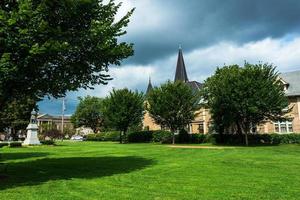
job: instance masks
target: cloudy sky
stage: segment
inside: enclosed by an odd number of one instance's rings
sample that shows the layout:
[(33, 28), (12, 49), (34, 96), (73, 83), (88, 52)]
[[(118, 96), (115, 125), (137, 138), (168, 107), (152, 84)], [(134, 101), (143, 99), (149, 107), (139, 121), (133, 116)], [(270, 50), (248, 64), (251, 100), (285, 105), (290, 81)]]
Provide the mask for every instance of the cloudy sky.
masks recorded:
[[(135, 55), (123, 62), (122, 66), (115, 68), (110, 68), (110, 74), (114, 79), (104, 86), (102, 85), (96, 86), (94, 90), (80, 90), (76, 92), (69, 93), (66, 98), (66, 114), (72, 114), (78, 102), (76, 97), (90, 95), (102, 97), (107, 95), (112, 88), (127, 88), (142, 91), (146, 90), (149, 75), (154, 85), (158, 85), (169, 79), (173, 80), (177, 58), (178, 46), (182, 46), (189, 79), (201, 82), (212, 75), (217, 66), (233, 64), (243, 64), (245, 60), (251, 63), (265, 62), (272, 63), (282, 72), (300, 70), (300, 0), (294, 0), (187, 0), (118, 0), (123, 2), (118, 14), (119, 18), (132, 8), (136, 8), (135, 12), (127, 29), (128, 34), (119, 40), (134, 43)], [(41, 113), (61, 114), (61, 100), (48, 99), (39, 103)]]

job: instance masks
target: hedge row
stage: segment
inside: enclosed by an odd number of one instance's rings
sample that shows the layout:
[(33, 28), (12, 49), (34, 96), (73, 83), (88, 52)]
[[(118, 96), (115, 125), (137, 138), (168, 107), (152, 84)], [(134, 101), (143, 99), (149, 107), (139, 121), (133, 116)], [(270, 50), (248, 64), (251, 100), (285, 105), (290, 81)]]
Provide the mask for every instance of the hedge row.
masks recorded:
[(110, 132), (106, 132), (95, 134), (91, 134), (87, 135), (86, 140), (89, 141), (119, 141), (120, 139), (120, 132), (116, 131), (112, 131)]
[[(248, 136), (248, 140), (250, 145), (269, 145), (288, 144), (300, 144), (300, 134), (294, 134), (296, 133), (290, 134), (278, 134), (274, 133), (272, 134), (249, 134)], [(215, 134), (211, 136), (214, 138), (214, 142), (217, 144), (239, 145), (241, 145), (245, 144), (245, 137), (244, 135), (230, 134), (226, 134), (222, 135), (218, 134)]]
[[(129, 143), (146, 142), (152, 142), (161, 143), (165, 144), (172, 143), (172, 133), (169, 131), (158, 130), (156, 131), (144, 131), (128, 133), (127, 140)], [(188, 134), (187, 132), (183, 131), (179, 133), (181, 134), (175, 136), (175, 142), (178, 143), (189, 143), (198, 144), (208, 142), (210, 142), (210, 137), (209, 135), (199, 134)]]
[[(0, 148), (5, 147), (3, 146), (14, 147), (22, 147), (22, 142), (18, 142), (17, 141), (13, 142), (1, 142), (0, 144)], [(45, 140), (40, 142), (42, 143), (40, 144), (47, 145), (54, 145), (55, 143), (55, 141), (51, 140)]]
[(10, 142), (9, 145), (9, 147), (22, 147), (22, 142)]
[[(175, 136), (176, 143), (188, 143), (193, 144), (210, 143), (230, 145), (245, 145), (245, 139), (244, 135), (230, 134), (226, 134), (222, 135), (218, 134), (189, 134), (183, 130), (180, 134)], [(300, 134), (252, 134), (248, 135), (249, 145), (266, 145), (289, 144), (300, 144)], [(172, 133), (169, 131), (158, 130), (156, 131), (145, 131), (131, 132), (127, 133), (127, 142), (132, 143), (148, 143), (152, 142), (165, 144), (172, 143)], [(107, 132), (96, 134), (91, 134), (87, 136), (87, 141), (119, 141), (120, 137), (119, 132), (114, 131), (112, 132)]]
[(139, 131), (137, 132), (129, 132), (127, 135), (127, 141), (129, 142), (140, 143), (151, 142), (153, 138), (153, 131)]
[(18, 141), (14, 142), (1, 142), (0, 144), (0, 148), (5, 147), (3, 146), (16, 147), (21, 147), (22, 146), (22, 142), (16, 142)]
[[(171, 143), (172, 139), (172, 135), (171, 132), (167, 131), (141, 131), (137, 132), (131, 132), (127, 133), (126, 140), (127, 142), (132, 143), (141, 143), (156, 142), (167, 143)], [(119, 141), (120, 139), (120, 132), (114, 131), (110, 132), (106, 132), (95, 134), (91, 134), (87, 135), (87, 141)]]
[[(219, 144), (236, 145), (245, 145), (245, 136), (243, 135), (225, 134), (227, 135), (211, 134), (189, 134), (183, 131), (178, 135), (175, 136), (176, 143), (188, 143), (192, 144), (211, 143)], [(252, 134), (248, 135), (248, 140), (250, 145), (267, 145), (290, 144), (300, 144), (300, 134), (278, 134), (272, 133), (274, 134)], [(142, 131), (138, 132), (129, 133), (127, 139), (128, 143), (147, 142), (172, 143), (172, 133), (168, 131)]]
[(53, 140), (43, 140), (39, 142), (42, 144), (45, 145), (55, 145), (55, 141)]
[(0, 148), (5, 147), (3, 146), (8, 146), (10, 144), (8, 143), (4, 142), (6, 143), (2, 142), (0, 144)]

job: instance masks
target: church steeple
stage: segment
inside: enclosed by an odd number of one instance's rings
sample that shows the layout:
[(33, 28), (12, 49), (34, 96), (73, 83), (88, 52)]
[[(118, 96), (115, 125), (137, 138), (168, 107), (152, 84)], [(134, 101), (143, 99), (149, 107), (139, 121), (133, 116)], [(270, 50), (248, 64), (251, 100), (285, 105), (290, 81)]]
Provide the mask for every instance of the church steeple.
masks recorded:
[(148, 86), (146, 91), (146, 95), (150, 94), (149, 93), (153, 88), (151, 81), (151, 77), (149, 77), (149, 79)]
[(178, 58), (177, 63), (175, 77), (174, 82), (177, 81), (189, 82), (188, 81), (188, 79), (186, 70), (184, 61), (181, 46), (179, 46)]

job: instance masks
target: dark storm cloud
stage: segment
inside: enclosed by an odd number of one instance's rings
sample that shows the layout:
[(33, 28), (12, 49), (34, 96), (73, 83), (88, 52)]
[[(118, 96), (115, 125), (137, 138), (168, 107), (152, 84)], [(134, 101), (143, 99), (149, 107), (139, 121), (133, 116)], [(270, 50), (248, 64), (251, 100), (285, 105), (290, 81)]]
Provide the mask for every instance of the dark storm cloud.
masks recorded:
[[(124, 66), (117, 69), (110, 68), (110, 73), (114, 79), (107, 85), (95, 86), (95, 90), (85, 91), (81, 90), (68, 94), (66, 104), (67, 109), (65, 113), (69, 114), (73, 113), (78, 102), (77, 96), (84, 96), (88, 95), (104, 97), (114, 88), (122, 88), (127, 87), (133, 90), (146, 91), (149, 75), (153, 85), (157, 86), (169, 79), (173, 81), (176, 65), (178, 44), (182, 44), (189, 80), (203, 81), (213, 73), (216, 67), (225, 64), (243, 64), (245, 60), (254, 63), (261, 61), (276, 64), (281, 72), (299, 69), (300, 41), (300, 0), (115, 0), (124, 2), (121, 15), (133, 7), (137, 7), (128, 28), (128, 34), (121, 39), (135, 44), (135, 55), (124, 62)], [(61, 111), (61, 100), (46, 100), (39, 103), (40, 112), (58, 115)], [(268, 37), (276, 39), (264, 39)]]
[[(186, 52), (194, 49), (208, 46), (221, 41), (232, 41), (237, 43), (241, 43), (259, 40), (267, 37), (278, 38), (288, 34), (294, 34), (298, 32), (300, 28), (300, 0), (199, 0), (190, 0), (186, 1), (182, 0), (151, 0), (152, 4), (158, 6), (150, 9), (142, 4), (143, 0), (131, 3), (136, 7), (136, 12), (132, 19), (132, 23), (129, 26), (128, 35), (125, 37), (126, 41), (132, 41), (135, 45), (135, 55), (124, 63), (146, 64), (161, 59), (175, 53), (179, 44), (182, 44)], [(161, 21), (156, 23), (155, 28), (151, 29), (151, 27), (144, 29), (134, 28), (141, 24), (143, 19), (138, 13), (144, 13), (145, 17), (154, 18), (162, 14)]]

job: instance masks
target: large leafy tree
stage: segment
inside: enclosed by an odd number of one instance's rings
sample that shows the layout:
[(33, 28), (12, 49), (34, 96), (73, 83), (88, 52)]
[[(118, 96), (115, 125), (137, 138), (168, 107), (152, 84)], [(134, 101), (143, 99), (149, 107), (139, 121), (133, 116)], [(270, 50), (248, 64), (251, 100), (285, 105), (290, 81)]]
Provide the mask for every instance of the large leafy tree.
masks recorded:
[(288, 101), (284, 93), (284, 86), (279, 77), (279, 75), (274, 66), (267, 64), (254, 64), (245, 63), (244, 68), (237, 65), (227, 66), (217, 69), (214, 75), (206, 80), (204, 86), (203, 95), (204, 101), (209, 108), (216, 128), (216, 131), (221, 134), (226, 133), (230, 133), (245, 134), (245, 142), (248, 146), (248, 135), (252, 128), (267, 120), (275, 120), (282, 119), (284, 114), (283, 109), (288, 106)]
[(96, 84), (106, 84), (110, 78), (107, 72), (110, 65), (119, 65), (122, 60), (132, 55), (133, 51), (132, 45), (124, 42), (119, 42), (118, 38), (127, 32), (123, 28), (127, 26), (132, 10), (119, 20), (116, 20), (115, 16), (121, 4), (117, 4), (112, 0), (105, 4), (102, 0), (2, 0), (0, 3), (0, 111), (3, 111), (7, 105), (21, 98), (25, 99), (34, 95), (34, 99), (39, 99), (46, 95), (50, 96), (59, 97), (64, 96), (67, 90), (75, 90), (82, 87), (89, 88)]
[(160, 124), (161, 126), (169, 128), (173, 134), (173, 145), (175, 142), (175, 131), (184, 129), (195, 117), (195, 113), (199, 108), (199, 94), (191, 89), (186, 83), (179, 81), (174, 83), (168, 82), (160, 86), (155, 88), (148, 93), (146, 108), (151, 116), (157, 124)]
[(8, 126), (11, 130), (11, 136), (14, 140), (18, 140), (17, 134), (18, 130), (24, 130), (28, 124), (29, 122), (30, 114), (33, 109), (36, 109), (35, 99), (33, 99), (29, 97), (25, 98), (21, 98), (10, 102), (5, 105), (5, 109), (3, 109), (0, 113), (0, 131), (4, 131)]
[(103, 114), (105, 122), (111, 127), (115, 129), (120, 131), (120, 142), (122, 143), (125, 141), (122, 139), (126, 137), (126, 133), (130, 127), (138, 126), (141, 122), (144, 114), (144, 109), (143, 105), (144, 101), (144, 97), (142, 93), (134, 92), (125, 88), (126, 89), (115, 90), (115, 89), (111, 92), (109, 96), (104, 99)]
[(103, 124), (103, 118), (101, 110), (102, 110), (103, 103), (103, 99), (96, 97), (87, 96), (84, 98), (79, 98), (80, 101), (77, 107), (75, 112), (72, 116), (71, 118), (72, 122), (75, 126), (76, 127), (84, 126), (89, 127), (95, 132), (100, 129)]

